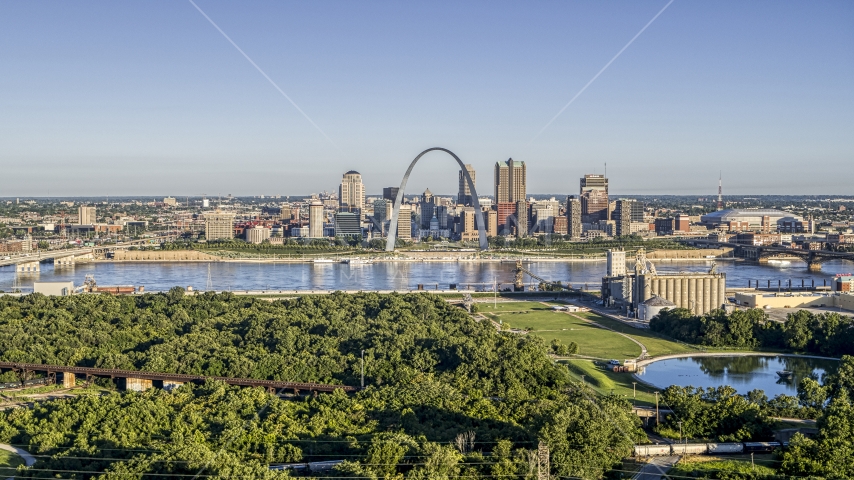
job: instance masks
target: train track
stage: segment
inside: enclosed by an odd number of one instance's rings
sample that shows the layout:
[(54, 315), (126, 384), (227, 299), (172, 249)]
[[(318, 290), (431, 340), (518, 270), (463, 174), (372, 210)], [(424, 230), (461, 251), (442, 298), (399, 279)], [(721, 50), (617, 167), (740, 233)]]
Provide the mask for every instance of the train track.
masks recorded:
[(286, 389), (295, 391), (322, 392), (332, 392), (338, 389), (348, 392), (356, 391), (355, 387), (340, 385), (255, 379), (197, 375), (112, 369), (106, 369), (89, 367), (65, 366), (11, 362), (0, 362), (0, 369), (28, 372), (45, 372), (50, 374), (63, 373), (71, 373), (78, 375), (117, 378), (129, 378), (159, 381), (202, 383), (209, 380), (221, 381), (230, 385), (245, 386), (258, 386), (278, 390)]

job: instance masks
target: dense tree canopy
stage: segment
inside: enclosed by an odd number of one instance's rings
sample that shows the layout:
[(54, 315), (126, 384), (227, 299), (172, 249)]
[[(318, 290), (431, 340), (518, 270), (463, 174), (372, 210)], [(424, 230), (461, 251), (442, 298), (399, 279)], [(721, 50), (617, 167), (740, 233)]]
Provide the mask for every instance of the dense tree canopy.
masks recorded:
[(90, 478), (90, 472), (194, 474), (202, 470), (219, 478), (278, 478), (288, 473), (268, 471), (269, 464), (343, 459), (333, 476), (376, 478), (439, 478), (460, 474), (476, 478), (499, 475), (530, 478), (532, 453), (540, 440), (551, 446), (553, 474), (595, 478), (619, 462), (643, 436), (626, 400), (613, 397), (598, 397), (569, 380), (568, 372), (548, 358), (549, 347), (539, 338), (502, 333), (433, 295), (337, 294), (271, 302), (226, 294), (187, 295), (177, 288), (167, 294), (149, 294), (135, 297), (85, 296), (0, 298), (0, 358), (6, 360), (359, 385), (359, 353), (365, 349), (367, 389), (350, 396), (339, 392), (307, 398), (280, 399), (259, 389), (229, 387), (213, 382), (200, 386), (186, 385), (172, 393), (157, 390), (46, 402), (30, 408), (0, 413), (0, 441), (20, 445), (42, 456), (36, 467), (23, 475), (52, 479), (60, 470), (63, 478)]
[(783, 323), (771, 321), (762, 309), (739, 310), (728, 314), (721, 310), (716, 310), (701, 316), (692, 315), (688, 309), (665, 309), (650, 321), (650, 329), (689, 343), (719, 347), (764, 348), (784, 348), (794, 351), (829, 356), (854, 355), (854, 318), (841, 316), (837, 313), (831, 312), (817, 314), (804, 310), (788, 314), (787, 320)]

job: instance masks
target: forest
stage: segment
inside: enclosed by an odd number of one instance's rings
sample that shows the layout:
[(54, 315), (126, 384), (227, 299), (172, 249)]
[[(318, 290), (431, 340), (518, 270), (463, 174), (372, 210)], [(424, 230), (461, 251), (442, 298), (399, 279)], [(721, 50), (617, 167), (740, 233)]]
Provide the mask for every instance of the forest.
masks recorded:
[(835, 312), (815, 313), (805, 310), (789, 313), (784, 323), (772, 321), (762, 309), (738, 310), (728, 314), (721, 310), (715, 310), (705, 315), (693, 315), (689, 310), (677, 308), (663, 311), (651, 320), (649, 329), (688, 343), (704, 346), (753, 349), (759, 347), (771, 349), (783, 349), (795, 352), (835, 357), (854, 354), (854, 318), (842, 316)]
[(281, 398), (259, 389), (232, 387), (214, 382), (184, 386), (175, 391), (118, 392), (46, 402), (0, 413), (0, 443), (16, 444), (38, 456), (39, 463), (19, 475), (23, 478), (153, 478), (201, 473), (217, 478), (306, 476), (306, 472), (270, 471), (270, 464), (344, 459), (333, 471), (311, 475), (362, 478), (534, 477), (537, 445), (541, 441), (550, 446), (553, 475), (601, 478), (646, 437), (625, 398), (594, 396), (590, 390), (571, 382), (567, 369), (548, 358), (549, 346), (535, 336), (512, 335), (475, 321), (463, 310), (433, 295), (338, 294), (272, 301), (222, 294), (187, 295), (179, 288), (166, 293), (126, 297), (101, 295), (0, 297), (0, 360), (359, 385), (359, 352), (365, 351), (366, 388), (353, 395), (338, 393), (304, 397)]

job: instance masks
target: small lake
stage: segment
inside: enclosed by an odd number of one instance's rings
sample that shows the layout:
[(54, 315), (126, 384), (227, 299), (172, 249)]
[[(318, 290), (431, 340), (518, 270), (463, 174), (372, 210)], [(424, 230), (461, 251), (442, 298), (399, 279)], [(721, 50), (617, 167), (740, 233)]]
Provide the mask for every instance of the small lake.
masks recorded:
[[(640, 379), (662, 389), (672, 385), (702, 387), (706, 388), (728, 385), (734, 387), (741, 395), (756, 389), (763, 390), (769, 399), (779, 394), (796, 395), (798, 383), (804, 378), (810, 377), (822, 382), (825, 374), (834, 373), (838, 366), (838, 361), (791, 356), (733, 356), (729, 357), (690, 357), (661, 360), (647, 365), (642, 373), (636, 374)], [(790, 379), (784, 380), (777, 375), (776, 371), (790, 371), (794, 373)]]

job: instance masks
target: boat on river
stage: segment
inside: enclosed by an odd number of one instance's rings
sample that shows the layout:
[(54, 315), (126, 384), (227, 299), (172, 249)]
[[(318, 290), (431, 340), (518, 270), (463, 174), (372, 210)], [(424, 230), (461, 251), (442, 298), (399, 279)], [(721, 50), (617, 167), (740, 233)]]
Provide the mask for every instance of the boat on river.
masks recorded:
[(781, 379), (791, 379), (793, 375), (793, 372), (789, 371), (777, 371), (776, 373), (780, 378)]

